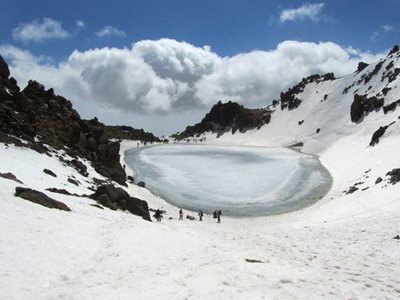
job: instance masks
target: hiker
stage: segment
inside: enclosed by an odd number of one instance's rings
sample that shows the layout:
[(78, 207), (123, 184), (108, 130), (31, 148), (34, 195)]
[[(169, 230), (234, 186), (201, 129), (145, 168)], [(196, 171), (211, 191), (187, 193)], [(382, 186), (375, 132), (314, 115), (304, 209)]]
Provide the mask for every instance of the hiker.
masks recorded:
[(217, 217), (217, 211), (216, 209), (213, 213), (213, 218), (216, 219)]
[(161, 210), (157, 209), (154, 215), (155, 219), (156, 217), (157, 222), (161, 222), (162, 216), (163, 218)]
[(222, 214), (222, 212), (223, 211), (219, 210), (217, 212), (217, 223), (220, 223), (221, 219), (220, 218)]
[(179, 220), (183, 220), (183, 212), (181, 208), (179, 211)]
[(202, 221), (202, 218), (204, 214), (203, 213), (201, 209), (198, 214), (199, 217), (199, 221)]

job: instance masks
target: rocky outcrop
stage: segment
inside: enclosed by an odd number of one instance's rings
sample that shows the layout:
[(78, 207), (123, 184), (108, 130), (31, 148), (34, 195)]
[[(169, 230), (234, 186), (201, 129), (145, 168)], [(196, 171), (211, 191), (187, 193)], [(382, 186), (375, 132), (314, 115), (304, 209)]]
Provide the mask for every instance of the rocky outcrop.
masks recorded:
[(375, 110), (379, 110), (383, 105), (384, 104), (384, 100), (383, 98), (379, 98), (374, 96), (369, 98), (367, 97), (368, 96), (355, 94), (353, 104), (352, 102), (350, 113), (352, 122), (357, 122), (361, 120), (365, 113), (367, 113), (371, 112)]
[(0, 136), (0, 142), (12, 142), (8, 137), (13, 136), (27, 140), (28, 144), (15, 143), (21, 146), (26, 146), (42, 153), (48, 152), (46, 144), (58, 150), (61, 149), (74, 159), (67, 162), (84, 176), (88, 176), (85, 164), (79, 161), (78, 157), (84, 158), (90, 161), (97, 172), (121, 184), (125, 184), (126, 174), (120, 163), (119, 154), (119, 142), (109, 140), (112, 139), (132, 138), (151, 142), (159, 140), (151, 134), (125, 126), (107, 126), (101, 123), (95, 118), (91, 120), (83, 120), (73, 107), (71, 102), (63, 97), (55, 94), (53, 89), (46, 90), (42, 84), (31, 80), (21, 93), (14, 78), (9, 78), (10, 74), (8, 67), (4, 60), (0, 56), (0, 132), (4, 134)]
[(126, 191), (121, 188), (118, 188), (112, 185), (103, 185), (98, 187), (95, 193), (89, 196), (100, 204), (113, 210), (120, 209), (124, 211), (127, 210), (133, 214), (140, 216), (146, 220), (151, 221), (150, 214), (147, 202), (143, 200), (136, 198), (130, 196)]
[(300, 106), (302, 100), (298, 98), (297, 99), (297, 95), (304, 91), (304, 89), (307, 84), (315, 82), (316, 83), (323, 82), (321, 81), (335, 80), (335, 77), (333, 73), (328, 73), (324, 75), (315, 74), (302, 79), (302, 81), (293, 87), (288, 89), (288, 91), (281, 93), (280, 97), (281, 109), (285, 109), (292, 110)]
[(388, 56), (390, 56), (400, 51), (400, 49), (399, 45), (395, 45), (388, 54)]
[(366, 68), (369, 64), (368, 64), (364, 62), (360, 62), (358, 63), (357, 72), (360, 72)]
[(16, 187), (15, 192), (15, 196), (20, 197), (31, 202), (50, 208), (53, 208), (66, 211), (71, 211), (71, 210), (67, 205), (62, 202), (56, 200), (49, 197), (45, 194), (41, 192), (28, 188), (20, 187)]
[(386, 114), (391, 111), (395, 111), (398, 105), (400, 105), (400, 99), (398, 100), (393, 102), (387, 105), (383, 106), (384, 115), (385, 114)]
[(379, 140), (383, 135), (386, 131), (388, 127), (394, 124), (396, 122), (393, 122), (388, 125), (384, 126), (382, 126), (377, 130), (374, 132), (370, 142), (370, 146), (373, 146), (379, 143)]
[(7, 173), (0, 173), (0, 177), (14, 181), (18, 183), (22, 184), (24, 183), (20, 180), (13, 174), (9, 172)]
[(391, 184), (395, 184), (399, 182), (400, 180), (400, 168), (396, 168), (392, 170), (387, 173), (386, 176), (389, 176), (389, 181)]
[(43, 172), (53, 177), (57, 177), (57, 176), (54, 172), (50, 170), (45, 168), (44, 170), (43, 168)]
[(174, 138), (180, 140), (190, 136), (198, 136), (207, 131), (216, 132), (220, 135), (231, 130), (233, 134), (238, 130), (244, 132), (250, 129), (259, 128), (263, 125), (269, 123), (271, 118), (271, 112), (266, 109), (247, 109), (235, 102), (231, 102), (223, 103), (220, 101), (213, 106), (209, 113), (207, 113), (200, 123), (198, 123), (193, 126), (188, 126), (184, 132), (173, 135)]

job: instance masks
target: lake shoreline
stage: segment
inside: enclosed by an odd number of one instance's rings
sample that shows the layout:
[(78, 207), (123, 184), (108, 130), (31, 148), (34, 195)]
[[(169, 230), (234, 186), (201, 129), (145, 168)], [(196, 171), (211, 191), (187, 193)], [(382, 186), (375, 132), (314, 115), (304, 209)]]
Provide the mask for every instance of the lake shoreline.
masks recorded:
[[(280, 148), (276, 147), (228, 146), (222, 146), (202, 144), (172, 144), (168, 145), (149, 145), (142, 147), (124, 149), (125, 162), (129, 168), (134, 173), (135, 181), (144, 181), (146, 184), (146, 188), (156, 195), (160, 197), (173, 206), (194, 212), (200, 209), (206, 212), (210, 213), (220, 207), (225, 210), (225, 214), (235, 218), (251, 218), (285, 214), (304, 209), (316, 203), (327, 194), (332, 186), (332, 177), (329, 171), (319, 160), (317, 156), (310, 154), (303, 153), (300, 151), (287, 147)], [(307, 160), (310, 158), (315, 161), (312, 163), (318, 162), (318, 172), (324, 181), (323, 185), (319, 185), (312, 188), (312, 196), (304, 196), (300, 200), (284, 204), (280, 204), (274, 199), (279, 199), (279, 195), (274, 196), (272, 202), (276, 201), (275, 205), (272, 209), (268, 205), (263, 202), (254, 202), (250, 201), (245, 203), (238, 204), (233, 202), (230, 208), (225, 203), (217, 204), (210, 208), (201, 205), (193, 206), (193, 203), (186, 204), (181, 202), (174, 201), (174, 195), (169, 191), (165, 191), (152, 181), (146, 180), (146, 176), (141, 175), (140, 166), (143, 163), (135, 163), (131, 162), (129, 156), (131, 156), (155, 147), (175, 147), (173, 146), (190, 147), (194, 147), (201, 146), (202, 151), (212, 148), (233, 151), (240, 148), (240, 151), (246, 151), (250, 149), (256, 149), (259, 153), (261, 149), (273, 150), (273, 153), (282, 153), (292, 156), (288, 151), (298, 153)], [(198, 187), (192, 186), (191, 188), (195, 189)], [(268, 195), (268, 189), (264, 195)], [(303, 185), (307, 183), (304, 179)], [(287, 197), (286, 201), (291, 200)], [(300, 190), (300, 194), (304, 191)], [(283, 152), (278, 151), (283, 149)]]

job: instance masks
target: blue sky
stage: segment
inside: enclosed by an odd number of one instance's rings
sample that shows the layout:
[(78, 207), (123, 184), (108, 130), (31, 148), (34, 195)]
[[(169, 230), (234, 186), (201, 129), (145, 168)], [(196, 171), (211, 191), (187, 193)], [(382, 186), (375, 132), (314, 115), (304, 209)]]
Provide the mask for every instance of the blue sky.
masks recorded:
[[(38, 55), (49, 55), (58, 59), (66, 58), (75, 49), (82, 50), (104, 46), (129, 47), (132, 42), (145, 39), (171, 38), (188, 42), (198, 46), (209, 45), (221, 56), (232, 55), (257, 49), (271, 49), (283, 40), (322, 41), (333, 41), (341, 45), (350, 45), (362, 50), (378, 51), (391, 47), (399, 37), (400, 25), (397, 12), (400, 11), (400, 0), (360, 1), (340, 0), (320, 2), (295, 1), (241, 0), (188, 0), (104, 1), (60, 0), (55, 1), (49, 0), (24, 1), (18, 0), (2, 0), (3, 7), (0, 11), (1, 25), (0, 29), (1, 43), (12, 43), (28, 49)], [(12, 39), (12, 30), (22, 23), (28, 23), (44, 17), (51, 18), (60, 22), (65, 30), (74, 35), (70, 38), (53, 40), (46, 43), (26, 43)], [(279, 15), (283, 10), (301, 7), (304, 3), (323, 3), (320, 21), (306, 20), (279, 22)], [(126, 33), (126, 37), (110, 36), (101, 38), (93, 34), (105, 26), (112, 26)], [(77, 28), (76, 23), (79, 20), (84, 22), (84, 28)], [(390, 30), (384, 30), (385, 26), (391, 26)]]
[[(348, 73), (359, 60), (373, 61), (399, 41), (400, 25), (398, 14), (400, 7), (400, 0), (362, 1), (302, 1), (220, 0), (126, 1), (38, 0), (34, 1), (2, 0), (0, 12), (0, 52), (10, 64), (12, 72), (20, 83), (25, 83), (30, 76), (44, 83), (49, 87), (54, 86), (57, 92), (70, 98), (84, 117), (100, 116), (101, 120), (107, 123), (123, 123), (151, 130), (157, 133), (179, 130), (196, 121), (218, 100), (235, 100), (249, 106), (265, 106), (283, 89), (287, 88), (309, 72), (326, 72), (329, 67), (341, 75)], [(277, 70), (298, 61), (300, 57), (303, 62), (301, 66), (294, 65), (299, 71), (277, 81), (269, 75)], [(99, 93), (99, 83), (118, 87), (115, 93), (110, 88)], [(284, 60), (291, 57), (286, 64), (276, 65), (276, 59)], [(332, 57), (336, 60), (334, 64), (326, 64)], [(321, 57), (318, 61), (309, 58), (315, 56)], [(111, 74), (104, 78), (104, 70)], [(97, 64), (103, 67), (95, 70)], [(137, 77), (137, 81), (130, 80)]]

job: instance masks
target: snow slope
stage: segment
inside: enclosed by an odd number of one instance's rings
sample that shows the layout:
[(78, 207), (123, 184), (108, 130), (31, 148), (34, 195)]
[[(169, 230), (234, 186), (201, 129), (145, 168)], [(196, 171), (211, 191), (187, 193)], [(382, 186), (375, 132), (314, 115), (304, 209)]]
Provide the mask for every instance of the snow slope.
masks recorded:
[[(128, 192), (149, 202), (149, 207), (166, 209), (167, 214), (161, 223), (150, 223), (128, 213), (94, 208), (90, 199), (47, 193), (56, 199), (65, 202), (73, 211), (69, 212), (48, 209), (12, 196), (18, 183), (0, 177), (0, 299), (289, 299), (398, 299), (400, 295), (400, 241), (391, 238), (400, 232), (400, 184), (392, 185), (387, 182), (386, 172), (399, 167), (398, 150), (400, 145), (398, 111), (383, 114), (382, 110), (368, 114), (360, 124), (350, 121), (350, 108), (355, 92), (377, 95), (386, 85), (392, 88), (385, 97), (385, 105), (400, 98), (399, 81), (380, 81), (386, 66), (393, 60), (394, 67), (400, 67), (397, 55), (384, 61), (382, 68), (367, 85), (355, 85), (344, 95), (342, 90), (375, 68), (371, 65), (361, 72), (332, 81), (309, 84), (299, 96), (303, 101), (298, 108), (289, 112), (277, 109), (270, 123), (260, 129), (242, 134), (226, 134), (217, 139), (213, 134), (205, 134), (209, 144), (273, 146), (286, 146), (300, 141), (304, 143), (302, 151), (318, 155), (333, 177), (333, 187), (326, 197), (316, 204), (303, 210), (278, 216), (241, 219), (223, 217), (219, 225), (209, 215), (202, 221), (177, 220), (178, 210), (146, 190), (134, 185), (129, 185)], [(1, 144), (0, 149), (0, 172), (12, 172), (29, 187), (43, 191), (49, 187), (65, 188), (71, 192), (88, 193), (89, 183), (71, 168), (63, 165), (54, 157), (42, 156), (32, 151)], [(373, 131), (396, 120), (375, 147), (369, 145)], [(73, 174), (82, 184), (81, 188), (71, 185), (65, 179)], [(342, 192), (359, 181), (358, 190), (350, 195)], [(122, 143), (121, 152), (137, 145), (135, 141)], [(58, 174), (58, 178), (52, 178), (41, 171), (46, 167)], [(374, 184), (378, 175), (384, 179), (380, 184)], [(90, 168), (90, 177), (101, 177)], [(321, 102), (326, 93), (329, 98)]]

